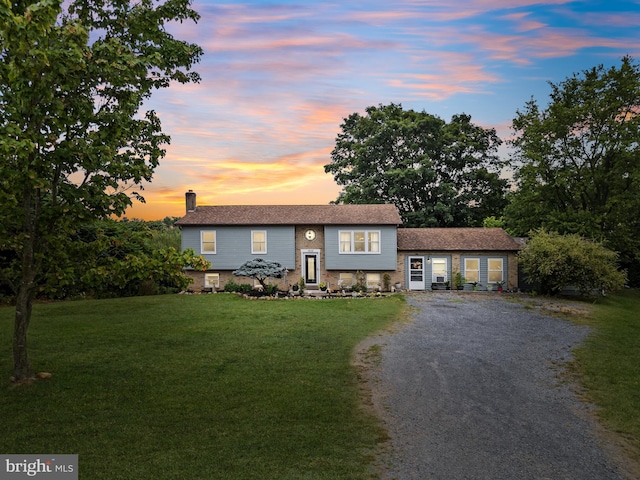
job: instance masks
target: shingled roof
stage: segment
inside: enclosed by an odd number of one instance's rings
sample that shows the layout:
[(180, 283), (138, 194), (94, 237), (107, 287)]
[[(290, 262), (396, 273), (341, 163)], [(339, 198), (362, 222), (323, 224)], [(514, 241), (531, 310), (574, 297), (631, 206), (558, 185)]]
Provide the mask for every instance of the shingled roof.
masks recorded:
[(367, 225), (400, 225), (402, 221), (396, 207), (390, 204), (365, 204), (361, 205), (241, 205), (219, 206), (198, 206), (194, 211), (190, 211), (175, 224), (179, 226), (231, 225), (332, 225), (358, 224)]
[(410, 251), (414, 250), (461, 251), (518, 251), (522, 247), (501, 228), (399, 228), (398, 233), (398, 250)]

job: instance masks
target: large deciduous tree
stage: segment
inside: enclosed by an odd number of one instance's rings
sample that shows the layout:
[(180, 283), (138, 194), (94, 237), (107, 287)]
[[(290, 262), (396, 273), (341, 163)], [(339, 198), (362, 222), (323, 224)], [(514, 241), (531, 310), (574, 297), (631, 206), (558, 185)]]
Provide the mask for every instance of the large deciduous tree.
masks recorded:
[(27, 334), (35, 291), (43, 262), (65, 247), (63, 243), (78, 225), (96, 218), (122, 214), (135, 198), (143, 200), (139, 192), (130, 189), (150, 180), (170, 138), (162, 132), (159, 119), (153, 111), (144, 111), (143, 104), (155, 89), (167, 87), (173, 80), (183, 83), (199, 80), (191, 68), (201, 54), (200, 47), (174, 38), (167, 29), (170, 23), (198, 19), (198, 14), (190, 8), (189, 0), (167, 0), (162, 3), (152, 0), (40, 0), (0, 0), (0, 202), (2, 218), (0, 225), (0, 250), (16, 252), (21, 272), (17, 289), (13, 352), (15, 381), (27, 380), (32, 374), (27, 352)]
[(551, 83), (550, 103), (543, 110), (534, 99), (530, 100), (522, 111), (518, 111), (513, 123), (516, 135), (512, 143), (515, 148), (513, 161), (518, 188), (505, 211), (505, 222), (508, 229), (517, 235), (525, 235), (529, 230), (541, 227), (562, 233), (573, 233), (602, 242), (609, 248), (620, 253), (621, 263), (629, 269), (630, 277), (638, 284), (640, 271), (640, 144), (640, 67), (630, 58), (624, 57), (619, 67), (606, 68), (599, 66), (572, 76), (557, 84)]
[(336, 139), (336, 145), (331, 154), (331, 163), (325, 165), (325, 171), (334, 175), (335, 181), (343, 187), (336, 203), (391, 203), (396, 205), (406, 227), (423, 227), (481, 226), (484, 218), (494, 215), (501, 215), (506, 202), (504, 196), (508, 181), (500, 177), (502, 162), (496, 152), (501, 142), (494, 129), (486, 129), (472, 123), (469, 115), (454, 115), (449, 123), (424, 111), (404, 110), (401, 105), (392, 104), (367, 107), (365, 116), (355, 113), (346, 118)]

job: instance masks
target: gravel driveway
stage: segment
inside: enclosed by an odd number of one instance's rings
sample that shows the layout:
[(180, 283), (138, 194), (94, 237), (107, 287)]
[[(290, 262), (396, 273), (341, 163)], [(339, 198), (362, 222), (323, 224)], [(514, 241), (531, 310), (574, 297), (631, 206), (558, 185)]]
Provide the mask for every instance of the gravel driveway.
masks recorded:
[(374, 407), (385, 422), (391, 438), (388, 451), (380, 456), (381, 478), (402, 480), (413, 479), (552, 479), (601, 480), (626, 478), (601, 448), (587, 405), (579, 401), (568, 384), (560, 378), (561, 365), (571, 359), (571, 349), (587, 337), (588, 329), (544, 314), (520, 303), (505, 301), (505, 295), (450, 292), (408, 294), (408, 303), (413, 307), (412, 320), (397, 331), (373, 340), (382, 346), (379, 366), (368, 373)]

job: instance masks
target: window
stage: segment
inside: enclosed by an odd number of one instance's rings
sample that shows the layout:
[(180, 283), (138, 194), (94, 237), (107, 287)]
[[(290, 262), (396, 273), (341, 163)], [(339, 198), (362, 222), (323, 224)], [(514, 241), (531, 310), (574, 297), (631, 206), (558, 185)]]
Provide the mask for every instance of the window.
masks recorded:
[(353, 236), (354, 252), (366, 252), (366, 248), (365, 250), (366, 244), (365, 239), (366, 235), (365, 232), (361, 231), (355, 231), (357, 232), (353, 232)]
[(381, 277), (380, 273), (367, 273), (366, 276), (366, 282), (367, 288), (377, 289), (377, 288), (381, 286)]
[(369, 232), (368, 239), (368, 251), (371, 253), (379, 253), (380, 251), (380, 236), (379, 232)]
[(341, 287), (349, 287), (353, 286), (353, 274), (351, 273), (341, 273), (339, 274), (339, 278), (338, 285)]
[(267, 231), (252, 231), (252, 254), (258, 254), (267, 253)]
[(206, 254), (216, 254), (216, 231), (201, 231), (201, 253)]
[(339, 253), (379, 254), (380, 252), (380, 231), (341, 231), (339, 234)]
[(205, 273), (204, 284), (205, 288), (218, 288), (219, 286), (220, 280), (219, 273), (207, 273), (206, 275)]
[(448, 281), (447, 274), (447, 258), (432, 258), (432, 282), (437, 283), (444, 283)]
[(488, 283), (502, 282), (504, 277), (503, 276), (503, 258), (488, 258)]
[(464, 262), (465, 267), (465, 271), (464, 275), (467, 282), (479, 282), (479, 259), (475, 258), (466, 258)]
[(340, 252), (343, 253), (347, 253), (351, 252), (351, 232), (340, 232), (339, 236), (340, 240)]

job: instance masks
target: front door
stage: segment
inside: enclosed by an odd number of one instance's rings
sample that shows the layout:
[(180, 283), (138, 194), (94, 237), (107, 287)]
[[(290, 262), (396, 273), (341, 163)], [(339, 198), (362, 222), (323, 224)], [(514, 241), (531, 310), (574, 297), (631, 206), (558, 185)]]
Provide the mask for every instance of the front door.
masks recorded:
[(314, 286), (319, 283), (319, 268), (320, 250), (302, 250), (302, 272), (305, 284)]
[(409, 257), (409, 290), (425, 290), (424, 273), (424, 257)]

